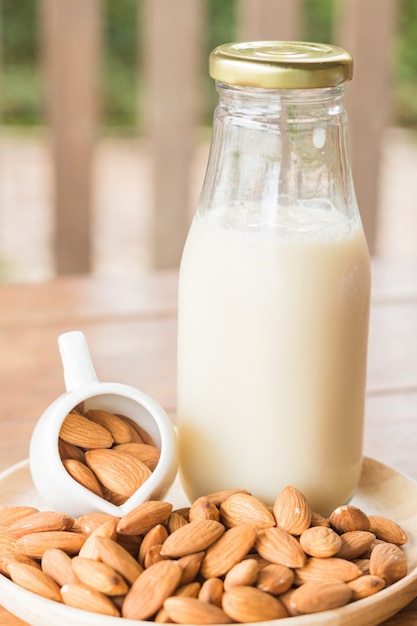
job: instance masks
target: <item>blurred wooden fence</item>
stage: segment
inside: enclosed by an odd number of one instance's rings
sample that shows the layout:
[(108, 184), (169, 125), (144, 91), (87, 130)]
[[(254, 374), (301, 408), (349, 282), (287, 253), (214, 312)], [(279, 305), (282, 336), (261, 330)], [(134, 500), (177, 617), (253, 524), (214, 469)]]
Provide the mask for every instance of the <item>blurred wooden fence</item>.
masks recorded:
[[(90, 271), (92, 182), (91, 177), (92, 159), (100, 124), (99, 72), (103, 43), (103, 8), (101, 0), (40, 0), (44, 71), (46, 90), (47, 118), (53, 144), (55, 189), (55, 257), (57, 274), (81, 273)], [(145, 130), (152, 156), (153, 224), (151, 233), (152, 265), (157, 268), (178, 266), (189, 222), (189, 177), (201, 107), (200, 93), (201, 69), (208, 67), (202, 51), (205, 23), (204, 0), (139, 0), (141, 25), (144, 30)], [(348, 104), (352, 161), (358, 198), (371, 253), (374, 245), (377, 214), (378, 171), (381, 135), (386, 125), (389, 112), (390, 72), (389, 60), (395, 27), (396, 0), (339, 0), (333, 42), (348, 48), (355, 58), (355, 80), (348, 86)], [(282, 39), (299, 39), (303, 17), (301, 0), (238, 0), (239, 40)]]

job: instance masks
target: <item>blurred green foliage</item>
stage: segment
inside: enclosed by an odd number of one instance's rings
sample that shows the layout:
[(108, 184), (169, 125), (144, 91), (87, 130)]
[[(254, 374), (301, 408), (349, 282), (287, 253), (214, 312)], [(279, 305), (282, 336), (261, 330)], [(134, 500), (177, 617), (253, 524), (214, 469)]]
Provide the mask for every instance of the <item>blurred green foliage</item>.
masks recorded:
[[(43, 121), (43, 98), (40, 56), (39, 9), (41, 5), (40, 0), (0, 0), (0, 110), (2, 123), (13, 125), (40, 125)], [(143, 26), (139, 0), (103, 0), (104, 12), (103, 16), (102, 103), (103, 126), (134, 129), (140, 127), (141, 57)], [(396, 124), (417, 127), (417, 0), (399, 0), (398, 33), (392, 50), (393, 75), (393, 101)], [(206, 60), (210, 50), (220, 43), (236, 40), (236, 11), (239, 0), (204, 0), (206, 20), (202, 54), (202, 59)], [(337, 0), (303, 0), (303, 39), (314, 41), (332, 41), (332, 28)], [(205, 105), (204, 118), (209, 120), (216, 98), (212, 81), (207, 77), (203, 82), (204, 89), (203, 100)], [(201, 66), (203, 73), (207, 71), (207, 64)]]

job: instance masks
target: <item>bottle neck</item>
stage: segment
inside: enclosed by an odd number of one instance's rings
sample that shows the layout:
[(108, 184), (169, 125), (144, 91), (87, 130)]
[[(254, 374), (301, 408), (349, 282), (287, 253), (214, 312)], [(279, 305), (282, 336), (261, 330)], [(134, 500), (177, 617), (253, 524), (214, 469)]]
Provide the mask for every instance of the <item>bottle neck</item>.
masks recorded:
[(313, 210), (318, 207), (338, 211), (346, 218), (358, 218), (358, 213), (351, 173), (347, 136), (347, 121), (343, 103), (344, 85), (332, 88), (301, 90), (275, 90), (232, 86), (218, 83), (219, 102), (214, 115), (212, 141), (209, 161), (199, 207), (200, 213), (208, 210), (215, 214), (224, 214), (239, 210), (241, 223), (245, 208), (253, 215), (255, 209), (276, 219), (278, 209), (304, 207)]

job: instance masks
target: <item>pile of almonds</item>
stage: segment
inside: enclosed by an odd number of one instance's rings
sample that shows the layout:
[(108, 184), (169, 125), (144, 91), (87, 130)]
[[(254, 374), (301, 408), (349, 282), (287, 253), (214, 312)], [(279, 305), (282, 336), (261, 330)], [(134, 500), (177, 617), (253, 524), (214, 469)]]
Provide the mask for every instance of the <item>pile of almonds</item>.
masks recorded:
[(129, 417), (118, 415), (99, 409), (85, 410), (82, 404), (73, 409), (67, 416), (62, 424), (59, 436), (59, 453), (64, 466), (72, 478), (97, 495), (116, 505), (122, 505), (148, 479), (159, 461), (160, 452), (148, 433)]
[(19, 506), (0, 510), (0, 571), (18, 585), (52, 600), (89, 611), (136, 620), (151, 620), (160, 623), (205, 624), (265, 621), (333, 609), (371, 595), (401, 579), (407, 572), (407, 559), (401, 546), (407, 542), (407, 536), (397, 523), (385, 517), (368, 514), (353, 505), (339, 506), (327, 519), (313, 512), (303, 494), (291, 485), (279, 493), (272, 508), (244, 490), (227, 490), (199, 498), (188, 508), (174, 510), (170, 503), (162, 501), (147, 501), (120, 518), (102, 513), (93, 513), (74, 519), (65, 514)]

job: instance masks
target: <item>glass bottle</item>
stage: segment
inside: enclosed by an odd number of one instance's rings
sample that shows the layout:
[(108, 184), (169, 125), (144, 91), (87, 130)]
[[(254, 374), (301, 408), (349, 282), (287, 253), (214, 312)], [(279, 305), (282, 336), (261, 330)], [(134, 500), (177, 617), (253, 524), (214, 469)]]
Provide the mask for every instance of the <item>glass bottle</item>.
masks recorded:
[(361, 475), (370, 289), (370, 260), (352, 181), (347, 138), (347, 120), (343, 102), (345, 82), (352, 77), (352, 59), (346, 51), (333, 46), (303, 42), (252, 42), (221, 45), (210, 54), (210, 76), (215, 79), (220, 101), (215, 111), (210, 155), (199, 204), (188, 235), (180, 267), (178, 329), (178, 428), (180, 447), (180, 475), (185, 492), (190, 499), (226, 488), (244, 488), (271, 505), (284, 486), (293, 485), (305, 493), (313, 509), (325, 514), (352, 498)]

